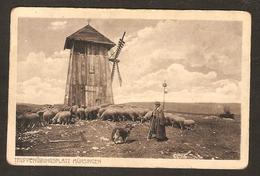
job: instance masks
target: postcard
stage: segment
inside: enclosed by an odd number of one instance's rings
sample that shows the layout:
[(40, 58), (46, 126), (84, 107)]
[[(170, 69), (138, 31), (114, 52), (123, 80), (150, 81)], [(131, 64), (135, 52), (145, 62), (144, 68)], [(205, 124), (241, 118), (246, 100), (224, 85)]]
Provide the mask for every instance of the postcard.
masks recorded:
[(249, 142), (250, 51), (251, 31), (251, 17), (249, 13), (241, 11), (180, 10), (141, 10), (119, 9), (17, 7), (11, 11), (9, 86), (7, 160), (11, 165), (36, 166), (95, 167), (165, 168), (237, 169), (243, 169), (248, 165)]

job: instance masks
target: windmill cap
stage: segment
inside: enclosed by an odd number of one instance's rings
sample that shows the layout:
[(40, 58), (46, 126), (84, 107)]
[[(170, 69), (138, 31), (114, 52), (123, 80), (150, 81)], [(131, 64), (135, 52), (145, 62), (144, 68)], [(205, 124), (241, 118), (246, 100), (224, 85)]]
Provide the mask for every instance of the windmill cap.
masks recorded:
[(155, 105), (160, 105), (160, 103), (161, 102), (157, 101), (156, 100)]
[(94, 28), (88, 24), (88, 25), (85, 26), (72, 34), (66, 38), (64, 49), (71, 49), (75, 41), (82, 42), (90, 43), (99, 44), (103, 45), (109, 48), (109, 49), (115, 46), (116, 44), (99, 32)]

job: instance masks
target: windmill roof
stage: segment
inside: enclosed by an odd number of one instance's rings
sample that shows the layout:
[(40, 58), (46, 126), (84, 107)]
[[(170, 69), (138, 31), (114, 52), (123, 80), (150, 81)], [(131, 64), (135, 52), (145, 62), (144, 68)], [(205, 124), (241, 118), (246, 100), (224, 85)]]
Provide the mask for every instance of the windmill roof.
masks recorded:
[(101, 44), (105, 45), (110, 48), (114, 46), (116, 44), (102, 34), (95, 29), (91, 26), (90, 25), (86, 25), (86, 26), (80, 29), (66, 38), (66, 40), (65, 44), (64, 49), (71, 49), (72, 45), (72, 41), (81, 41), (85, 42)]

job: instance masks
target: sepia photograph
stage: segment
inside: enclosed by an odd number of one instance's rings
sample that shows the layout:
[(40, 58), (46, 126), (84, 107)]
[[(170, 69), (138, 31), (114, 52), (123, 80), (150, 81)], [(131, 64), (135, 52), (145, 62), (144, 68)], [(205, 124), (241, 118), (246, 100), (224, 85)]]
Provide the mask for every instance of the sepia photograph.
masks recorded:
[(111, 9), (38, 8), (15, 8), (11, 13), (9, 92), (9, 105), (7, 155), (8, 162), (13, 165), (108, 167), (196, 168), (241, 169), (247, 166), (248, 161), (249, 135), (250, 45), (251, 16), (247, 13), (236, 11), (129, 10)]

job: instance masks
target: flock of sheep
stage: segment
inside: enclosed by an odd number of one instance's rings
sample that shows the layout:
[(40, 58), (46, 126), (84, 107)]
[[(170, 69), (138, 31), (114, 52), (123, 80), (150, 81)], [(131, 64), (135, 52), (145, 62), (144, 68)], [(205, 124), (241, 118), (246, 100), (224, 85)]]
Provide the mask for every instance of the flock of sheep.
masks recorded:
[[(65, 106), (59, 109), (53, 106), (45, 107), (36, 112), (25, 112), (17, 116), (17, 124), (18, 129), (22, 129), (22, 130), (35, 128), (33, 127), (38, 126), (45, 126), (48, 124), (61, 124), (66, 125), (75, 123), (78, 120), (91, 120), (95, 119), (115, 121), (139, 121), (143, 123), (150, 120), (152, 115), (152, 111), (148, 109), (142, 108), (136, 106), (126, 105), (105, 105), (93, 107), (88, 107), (86, 108), (75, 105), (70, 107), (69, 106)], [(166, 125), (170, 125), (174, 127), (177, 127), (181, 129), (190, 129), (194, 127), (195, 121), (186, 119), (177, 115), (169, 113), (165, 113)]]

